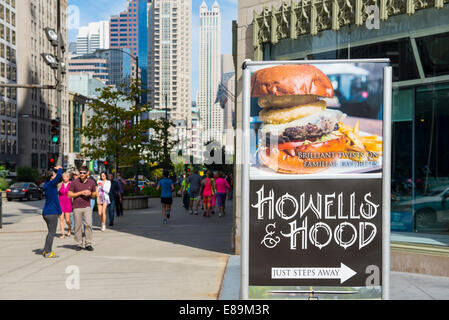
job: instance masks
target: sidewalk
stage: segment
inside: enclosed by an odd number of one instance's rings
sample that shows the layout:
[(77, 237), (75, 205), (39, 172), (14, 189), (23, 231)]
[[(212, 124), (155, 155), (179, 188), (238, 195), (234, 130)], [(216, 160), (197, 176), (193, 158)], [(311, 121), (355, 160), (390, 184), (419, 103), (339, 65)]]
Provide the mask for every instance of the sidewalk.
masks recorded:
[[(0, 231), (0, 299), (216, 299), (219, 293), (224, 272), (230, 254), (232, 222), (232, 202), (228, 201), (227, 216), (220, 218), (216, 214), (209, 218), (198, 216), (191, 216), (181, 205), (180, 198), (174, 198), (172, 213), (167, 225), (162, 224), (160, 205), (160, 199), (150, 199), (150, 209), (130, 211), (125, 211), (124, 217), (115, 218), (115, 226), (108, 228), (105, 233), (100, 231), (98, 216), (94, 211), (94, 229), (93, 244), (95, 251), (75, 251), (75, 243), (73, 237), (63, 239), (55, 238), (53, 249), (60, 257), (56, 259), (44, 259), (41, 254), (46, 234), (46, 226), (38, 210), (28, 214), (15, 223), (8, 223), (8, 217), (4, 218), (5, 225)], [(80, 289), (67, 289), (66, 284), (74, 277), (72, 265), (80, 271)]]

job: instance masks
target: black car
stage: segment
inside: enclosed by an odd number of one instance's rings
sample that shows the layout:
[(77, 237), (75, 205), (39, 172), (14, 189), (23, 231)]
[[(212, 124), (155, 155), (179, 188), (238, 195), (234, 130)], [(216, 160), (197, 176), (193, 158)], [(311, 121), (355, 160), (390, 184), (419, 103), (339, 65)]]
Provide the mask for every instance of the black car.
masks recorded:
[(17, 182), (12, 185), (6, 190), (7, 200), (10, 201), (14, 199), (20, 199), (20, 200), (24, 199), (31, 200), (34, 198), (41, 200), (43, 197), (43, 190), (34, 183), (30, 182)]

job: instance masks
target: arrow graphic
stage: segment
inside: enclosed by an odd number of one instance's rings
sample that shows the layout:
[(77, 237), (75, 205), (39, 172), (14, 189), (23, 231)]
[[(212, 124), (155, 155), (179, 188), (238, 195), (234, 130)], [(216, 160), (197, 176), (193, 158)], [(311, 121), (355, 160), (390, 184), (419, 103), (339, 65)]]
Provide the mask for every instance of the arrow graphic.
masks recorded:
[(358, 273), (355, 271), (345, 265), (346, 264), (341, 263), (339, 268), (321, 268), (317, 267), (295, 268), (283, 268), (273, 267), (271, 270), (272, 273), (271, 276), (272, 279), (340, 279), (340, 283), (343, 283)]

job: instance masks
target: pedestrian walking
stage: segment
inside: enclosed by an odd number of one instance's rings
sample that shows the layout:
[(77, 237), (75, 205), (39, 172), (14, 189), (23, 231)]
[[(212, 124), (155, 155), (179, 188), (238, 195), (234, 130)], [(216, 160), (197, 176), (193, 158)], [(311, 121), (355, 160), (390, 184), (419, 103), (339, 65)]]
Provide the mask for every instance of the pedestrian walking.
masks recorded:
[(115, 181), (116, 180), (118, 184), (119, 192), (116, 198), (115, 199), (116, 211), (116, 215), (119, 216), (123, 216), (123, 206), (124, 188), (125, 183), (121, 177), (121, 174), (117, 172)]
[(82, 227), (84, 224), (84, 248), (89, 251), (93, 251), (92, 242), (93, 235), (92, 234), (92, 210), (90, 204), (90, 199), (97, 197), (97, 188), (94, 181), (88, 178), (88, 169), (86, 166), (82, 166), (79, 172), (81, 176), (70, 184), (68, 196), (73, 199), (72, 205), (75, 222), (75, 239), (78, 251), (83, 249), (83, 240)]
[(201, 194), (205, 212), (203, 215), (205, 217), (210, 217), (210, 214), (212, 210), (212, 197), (216, 192), (214, 182), (213, 175), (214, 174), (210, 171), (207, 172), (207, 177), (202, 181), (200, 193)]
[(167, 224), (167, 219), (171, 218), (170, 217), (171, 209), (171, 205), (173, 201), (172, 196), (172, 192), (174, 191), (174, 187), (173, 180), (169, 179), (169, 175), (167, 171), (164, 171), (163, 176), (164, 178), (159, 181), (157, 188), (157, 190), (161, 190), (162, 216), (163, 214), (163, 224)]
[(118, 182), (114, 179), (112, 174), (108, 174), (108, 178), (111, 184), (109, 195), (110, 202), (107, 208), (108, 215), (109, 221), (109, 226), (113, 226), (114, 224), (114, 212), (116, 208), (115, 202), (118, 197), (120, 200), (120, 196)]
[[(97, 187), (97, 183), (94, 177), (94, 173), (95, 172), (91, 171), (89, 172), (88, 173), (88, 178), (92, 180), (95, 184), (96, 188)], [(95, 202), (96, 198), (91, 198), (90, 201), (91, 210), (93, 213), (95, 206)], [(98, 211), (98, 208), (97, 209)]]
[(183, 205), (186, 210), (189, 210), (190, 204), (190, 195), (189, 193), (190, 185), (188, 181), (189, 176), (187, 173), (186, 175), (183, 180), (182, 180), (180, 193), (183, 198)]
[(230, 175), (227, 175), (226, 181), (227, 181), (230, 187), (230, 191), (228, 193), (228, 200), (232, 200), (233, 198), (233, 181), (232, 174), (228, 174)]
[(100, 175), (100, 179), (99, 179), (97, 184), (98, 188), (97, 199), (97, 207), (98, 213), (101, 223), (101, 231), (104, 232), (106, 228), (106, 216), (107, 208), (110, 202), (109, 192), (111, 187), (111, 183), (107, 178), (106, 172), (102, 172)]
[(62, 169), (59, 165), (52, 170), (46, 171), (46, 181), (43, 188), (45, 193), (46, 198), (44, 207), (42, 213), (43, 218), (47, 225), (47, 229), (48, 231), (44, 247), (43, 254), (44, 258), (56, 258), (58, 257), (52, 250), (53, 241), (56, 233), (59, 217), (62, 213), (58, 195), (57, 185), (61, 179), (62, 175)]
[(214, 181), (215, 183), (217, 203), (219, 216), (221, 217), (221, 216), (225, 215), (226, 192), (226, 191), (230, 190), (230, 186), (224, 177), (223, 171), (218, 173), (218, 178)]
[(195, 170), (193, 174), (188, 178), (188, 182), (190, 185), (190, 207), (189, 205), (190, 210), (190, 214), (193, 214), (198, 215), (199, 199), (199, 194), (201, 186), (201, 177), (198, 173), (198, 170)]
[(61, 234), (60, 238), (63, 239), (65, 238), (65, 225), (64, 221), (66, 222), (68, 227), (68, 231), (67, 236), (71, 236), (71, 231), (72, 227), (71, 223), (72, 205), (72, 200), (68, 196), (68, 192), (70, 183), (69, 178), (70, 178), (69, 174), (66, 172), (62, 174), (62, 182), (58, 185), (59, 199), (61, 209), (62, 213), (60, 217), (60, 226)]

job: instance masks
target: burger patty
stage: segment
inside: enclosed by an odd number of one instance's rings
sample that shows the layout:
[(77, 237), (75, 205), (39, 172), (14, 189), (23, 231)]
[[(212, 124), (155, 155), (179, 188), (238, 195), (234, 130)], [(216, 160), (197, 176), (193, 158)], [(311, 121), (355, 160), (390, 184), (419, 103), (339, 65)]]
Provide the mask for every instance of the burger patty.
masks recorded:
[[(280, 144), (292, 141), (305, 140), (319, 138), (324, 135), (332, 132), (338, 130), (339, 126), (336, 123), (332, 128), (332, 124), (329, 120), (322, 119), (321, 123), (315, 124), (307, 124), (304, 126), (302, 126), (287, 128), (285, 130), (282, 134), (277, 137), (277, 143)], [(269, 147), (270, 133), (266, 133), (266, 145)]]

